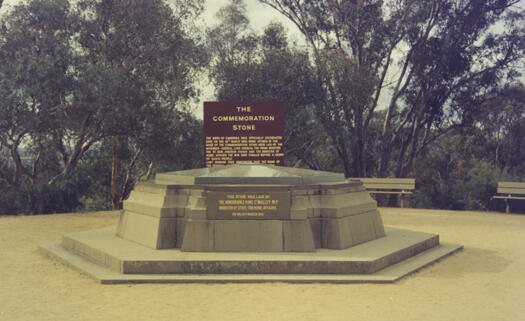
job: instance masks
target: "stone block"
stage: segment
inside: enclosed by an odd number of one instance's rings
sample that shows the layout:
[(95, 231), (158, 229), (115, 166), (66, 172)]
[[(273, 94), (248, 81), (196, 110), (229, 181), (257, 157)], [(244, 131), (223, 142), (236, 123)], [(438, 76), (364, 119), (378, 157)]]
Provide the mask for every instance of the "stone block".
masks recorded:
[(119, 259), (110, 255), (105, 254), (105, 266), (109, 267), (112, 270), (116, 271), (123, 272), (123, 262)]
[(385, 236), (385, 232), (383, 224), (382, 219), (378, 210), (374, 210), (372, 215), (373, 217), (373, 221), (375, 232), (376, 238), (383, 237)]
[(154, 217), (134, 212), (127, 211), (125, 210), (121, 215), (117, 229), (117, 235), (125, 239), (136, 242), (154, 249), (174, 248), (176, 244), (176, 238), (175, 234), (176, 228), (176, 218), (166, 218)]
[(177, 248), (181, 248), (183, 240), (184, 233), (187, 219), (185, 218), (177, 218), (176, 221), (176, 230), (175, 235), (176, 239), (176, 243), (175, 247)]
[(199, 220), (187, 219), (185, 224), (184, 231), (184, 235), (182, 240), (181, 249), (182, 251), (195, 252), (210, 252), (214, 250), (214, 222), (205, 220)]
[[(344, 249), (365, 242), (373, 240), (382, 236), (377, 234), (376, 229), (377, 215), (376, 210), (364, 213), (341, 218), (334, 218), (322, 219), (322, 231), (321, 229), (323, 243), (323, 247), (334, 249)], [(378, 233), (382, 233), (380, 229)], [(334, 233), (334, 235), (329, 234)]]
[(196, 196), (200, 197), (205, 196), (205, 192), (206, 193), (203, 189), (197, 188), (191, 188), (193, 189), (188, 189), (190, 195), (192, 196)]
[(131, 260), (127, 261), (124, 261), (122, 265), (122, 273), (129, 275), (132, 274), (140, 274), (144, 271), (148, 271), (149, 274), (181, 274), (188, 273), (186, 268), (189, 264), (184, 261), (171, 261), (167, 260), (162, 262), (158, 261), (154, 262), (145, 260), (139, 260), (137, 261)]
[(133, 203), (138, 203), (151, 206), (160, 207), (164, 207), (164, 203), (166, 196), (165, 194), (157, 193), (146, 192), (138, 190), (133, 190), (130, 194), (126, 201)]
[(340, 182), (330, 184), (330, 183), (320, 185), (320, 195), (328, 195), (345, 194), (357, 192), (365, 191), (363, 184), (359, 181), (347, 181), (342, 183)]
[(313, 194), (308, 196), (310, 204), (312, 211), (308, 213), (312, 215), (309, 217), (320, 217), (321, 215), (321, 195), (317, 194)]
[(291, 192), (292, 197), (299, 196), (309, 195), (308, 194), (309, 190), (308, 189), (294, 188), (296, 189), (292, 189)]
[(323, 218), (321, 221), (321, 227), (322, 247), (330, 249), (344, 249), (352, 246), (352, 237), (350, 227), (348, 224), (344, 224), (347, 218)]
[(162, 207), (170, 208), (174, 208), (176, 213), (176, 216), (180, 216), (180, 217), (184, 216), (184, 209), (186, 208), (188, 201), (188, 195), (180, 194), (175, 194), (173, 195), (167, 195), (165, 201), (164, 206)]
[(283, 222), (283, 238), (284, 242), (283, 247), (283, 251), (288, 252), (314, 252), (316, 248), (310, 223), (307, 219), (303, 220), (297, 220), (287, 221)]
[[(184, 216), (189, 219), (198, 220), (202, 220), (206, 219), (206, 206), (205, 202), (206, 198), (202, 194), (202, 190), (192, 190), (188, 198), (188, 202), (184, 212)], [(195, 192), (195, 194), (192, 193)]]
[(312, 233), (315, 248), (322, 248), (322, 240), (321, 223), (321, 219), (319, 218), (309, 218), (308, 220), (310, 224), (310, 226)]
[(67, 249), (72, 250), (74, 249), (74, 242), (71, 238), (64, 236), (62, 237), (62, 241), (61, 243), (63, 247)]
[(188, 208), (186, 209), (185, 210), (185, 217), (189, 219), (199, 220), (203, 220), (207, 218), (207, 212), (205, 208)]
[(306, 194), (299, 196), (292, 196), (291, 201), (290, 218), (293, 220), (304, 220), (309, 217), (313, 217), (313, 210), (310, 203), (308, 196)]
[(372, 240), (376, 238), (376, 234), (374, 224), (374, 212), (368, 212), (363, 214), (355, 215), (351, 216), (348, 218), (343, 219), (344, 224), (350, 228), (350, 232), (352, 236), (352, 246), (368, 241)]
[(329, 195), (323, 195), (321, 198), (321, 206), (320, 215), (323, 217), (329, 217), (333, 218), (354, 215), (377, 209), (377, 202), (371, 198), (367, 192), (358, 192), (356, 193)]
[(64, 243), (68, 244), (67, 247), (70, 251), (100, 265), (105, 265), (106, 257), (105, 253), (90, 245), (82, 242), (78, 242), (66, 235), (63, 238), (63, 245)]
[(290, 211), (290, 219), (293, 220), (304, 220), (308, 218), (308, 213), (312, 210), (307, 208), (293, 209), (293, 207)]
[(145, 215), (160, 218), (172, 218), (176, 217), (178, 213), (177, 208), (165, 208), (137, 203), (135, 203), (128, 201), (124, 201), (123, 206), (124, 210), (142, 214)]
[(283, 250), (283, 234), (282, 221), (274, 220), (216, 220), (214, 224), (215, 251), (223, 252), (227, 251), (238, 252), (250, 251), (259, 252), (279, 252)]
[(157, 184), (153, 182), (147, 181), (141, 181), (143, 182), (139, 182), (135, 185), (134, 190), (139, 191), (151, 193), (167, 195), (168, 194), (177, 194), (179, 189), (179, 186), (173, 185)]
[(330, 194), (322, 195), (321, 200), (321, 207), (329, 207), (327, 208), (336, 207), (343, 207), (355, 204), (360, 204), (369, 202), (374, 201), (370, 196), (368, 192), (363, 191), (361, 192), (350, 193), (338, 194)]
[(206, 206), (205, 199), (206, 198), (201, 195), (195, 195), (191, 194), (188, 199), (187, 206), (187, 207), (192, 208), (205, 208)]
[(127, 213), (126, 215), (126, 210), (121, 210), (120, 213), (119, 220), (116, 229), (116, 235), (122, 237), (123, 234), (127, 225), (127, 223), (129, 215)]
[(340, 218), (349, 216), (356, 215), (374, 210), (377, 208), (374, 200), (369, 202), (365, 203), (351, 205), (331, 208), (326, 208), (324, 207), (320, 209), (320, 216), (330, 218)]
[(181, 188), (178, 192), (179, 194), (184, 195), (191, 195), (191, 191), (194, 189), (186, 188)]
[(159, 224), (158, 234), (157, 241), (157, 249), (167, 249), (176, 247), (176, 228), (177, 218), (161, 218)]
[(188, 201), (188, 195), (175, 193), (170, 194), (160, 193), (155, 193), (147, 192), (139, 190), (133, 190), (130, 195), (126, 201), (136, 203), (157, 207), (165, 208), (166, 207), (185, 207)]
[(377, 235), (376, 231), (377, 213), (374, 211), (364, 213), (340, 218), (323, 218), (321, 221), (321, 232), (322, 248), (339, 249), (343, 249), (365, 242), (381, 237), (381, 235)]
[(191, 176), (183, 175), (174, 175), (175, 172), (169, 172), (165, 173), (159, 173), (155, 175), (155, 183), (160, 184), (166, 184), (187, 185), (191, 185), (195, 183), (195, 178)]

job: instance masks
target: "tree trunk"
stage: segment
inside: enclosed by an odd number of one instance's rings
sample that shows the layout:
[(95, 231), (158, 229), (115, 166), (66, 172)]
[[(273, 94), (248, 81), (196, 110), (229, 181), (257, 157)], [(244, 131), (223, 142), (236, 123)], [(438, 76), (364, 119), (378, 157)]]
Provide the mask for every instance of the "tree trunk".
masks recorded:
[(339, 137), (334, 139), (338, 140), (337, 141), (337, 149), (340, 157), (343, 163), (344, 168), (345, 172), (345, 177), (352, 177), (351, 169), (350, 167), (348, 155), (344, 141), (341, 137)]
[(110, 188), (112, 204), (112, 209), (115, 210), (120, 209), (120, 199), (118, 191), (118, 183), (119, 161), (118, 151), (119, 149), (119, 138), (113, 138), (112, 143), (112, 161), (111, 184), (111, 188)]
[(149, 167), (148, 165), (148, 169), (146, 173), (146, 180), (150, 180), (151, 177), (153, 172), (154, 166), (154, 162), (150, 162)]
[(356, 114), (356, 133), (357, 139), (355, 151), (356, 155), (355, 159), (357, 164), (355, 173), (356, 177), (365, 177), (366, 175), (365, 165), (364, 158), (364, 148), (365, 142), (363, 122), (363, 114), (361, 110), (358, 110)]

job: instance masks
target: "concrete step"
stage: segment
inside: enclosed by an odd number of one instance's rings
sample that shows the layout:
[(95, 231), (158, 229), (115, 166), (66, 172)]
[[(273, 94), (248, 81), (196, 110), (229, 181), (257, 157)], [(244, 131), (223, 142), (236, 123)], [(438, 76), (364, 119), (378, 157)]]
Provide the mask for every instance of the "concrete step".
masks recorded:
[[(42, 250), (57, 256), (64, 251), (70, 253), (59, 255), (76, 262), (91, 262), (105, 269), (111, 270), (119, 274), (243, 274), (288, 274), (292, 275), (309, 274), (335, 274), (371, 274), (382, 271), (402, 261), (410, 262), (410, 259), (419, 254), (439, 247), (439, 235), (391, 228), (386, 228), (386, 236), (351, 248), (340, 250), (319, 249), (315, 252), (306, 253), (296, 252), (257, 253), (253, 252), (183, 252), (177, 249), (154, 250), (115, 236), (114, 227), (64, 235), (61, 245), (42, 246)], [(73, 258), (78, 257), (81, 261)]]
[(104, 284), (141, 283), (250, 283), (273, 282), (304, 283), (389, 283), (397, 281), (405, 276), (437, 261), (462, 249), (461, 245), (443, 243), (438, 246), (434, 247), (408, 259), (391, 266), (373, 274), (123, 274), (89, 261), (82, 257), (67, 250), (60, 244), (52, 244), (40, 246), (40, 251), (46, 255), (59, 260), (77, 270)]

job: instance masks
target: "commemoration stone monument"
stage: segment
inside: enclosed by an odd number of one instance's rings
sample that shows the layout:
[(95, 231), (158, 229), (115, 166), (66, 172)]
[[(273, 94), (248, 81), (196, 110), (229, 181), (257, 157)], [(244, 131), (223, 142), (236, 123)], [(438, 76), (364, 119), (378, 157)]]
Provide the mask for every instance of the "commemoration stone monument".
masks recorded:
[[(343, 174), (258, 164), (240, 164), (158, 174), (154, 182), (140, 182), (124, 204), (124, 208), (117, 230), (117, 236), (156, 249), (179, 248), (183, 251), (201, 251), (206, 252), (223, 251), (288, 252), (314, 252), (317, 248), (343, 249), (384, 236), (385, 232), (376, 204), (363, 187), (360, 181), (347, 181)], [(146, 231), (145, 226), (151, 227)]]
[(117, 227), (65, 234), (61, 243), (40, 246), (43, 253), (61, 260), (104, 283), (157, 282), (247, 282), (273, 281), (313, 282), (391, 282), (460, 249), (459, 245), (439, 243), (439, 235), (384, 227), (376, 203), (365, 190), (361, 181), (345, 179), (344, 174), (285, 167), (283, 145), (284, 121), (283, 104), (272, 102), (210, 102), (204, 104), (204, 132), (205, 168), (155, 174), (154, 181), (138, 182), (123, 206)]

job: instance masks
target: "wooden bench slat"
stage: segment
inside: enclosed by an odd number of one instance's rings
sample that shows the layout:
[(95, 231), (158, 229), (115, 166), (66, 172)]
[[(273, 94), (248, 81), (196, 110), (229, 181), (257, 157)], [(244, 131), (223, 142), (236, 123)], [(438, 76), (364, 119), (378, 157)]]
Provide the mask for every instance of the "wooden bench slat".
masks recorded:
[(403, 191), (383, 191), (367, 190), (369, 193), (374, 194), (404, 194), (402, 195), (409, 194), (413, 194), (413, 192)]
[(412, 194), (415, 189), (415, 178), (349, 178), (352, 180), (360, 180), (368, 193), (373, 194), (387, 194), (396, 195), (400, 201), (400, 206), (404, 208), (404, 196)]
[(360, 180), (364, 183), (398, 183), (411, 184), (415, 184), (415, 179), (411, 178), (354, 178)]
[(491, 198), (496, 199), (504, 199), (506, 208), (506, 213), (510, 213), (510, 208), (509, 199), (516, 200), (525, 200), (525, 196), (520, 196), (525, 194), (525, 182), (510, 182), (502, 181), (498, 182), (497, 189), (497, 193), (502, 195), (496, 195)]
[(415, 179), (409, 178), (352, 178), (357, 179), (362, 182), (366, 189), (374, 189), (378, 190), (382, 189), (389, 190), (415, 190)]
[(363, 183), (364, 187), (368, 189), (401, 189), (412, 190), (416, 187), (414, 185), (404, 184), (375, 184)]
[(525, 189), (525, 182), (498, 182), (498, 189), (501, 188), (512, 188), (521, 189)]
[(525, 195), (525, 188), (521, 189), (513, 188), (498, 188), (497, 191), (498, 194), (514, 194)]
[(525, 197), (513, 196), (502, 196), (498, 195), (493, 197), (495, 199), (512, 199), (525, 200)]

